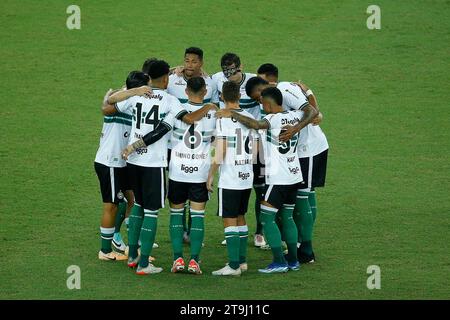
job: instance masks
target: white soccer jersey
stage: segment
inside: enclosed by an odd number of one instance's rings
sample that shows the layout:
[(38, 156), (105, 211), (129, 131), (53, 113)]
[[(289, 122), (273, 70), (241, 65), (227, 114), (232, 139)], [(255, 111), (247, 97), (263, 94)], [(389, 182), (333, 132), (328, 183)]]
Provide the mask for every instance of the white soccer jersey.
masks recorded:
[[(246, 94), (245, 87), (249, 78), (257, 76), (255, 74), (247, 73), (243, 73), (243, 77), (240, 83), (240, 91), (241, 97), (239, 103), (241, 108), (250, 113), (256, 119), (260, 119), (260, 106), (258, 102), (252, 99)], [(222, 72), (218, 72), (212, 76), (212, 80), (213, 80), (216, 86), (220, 103), (219, 104), (220, 108), (224, 108), (225, 106), (224, 102), (221, 97), (223, 83), (229, 81)]]
[[(183, 104), (188, 102), (188, 97), (185, 91), (187, 86), (187, 79), (183, 76), (179, 76), (175, 74), (169, 75), (169, 82), (167, 92), (171, 94), (177, 98)], [(219, 99), (215, 84), (209, 75), (208, 77), (203, 77), (205, 81), (206, 85), (207, 92), (204, 98), (204, 103), (209, 103), (209, 102), (219, 104)]]
[[(325, 135), (320, 127), (310, 124), (301, 130), (299, 136), (298, 152), (300, 158), (314, 156), (324, 151), (329, 148), (327, 140)], [(303, 112), (301, 111), (308, 103), (307, 98), (302, 89), (297, 84), (290, 82), (281, 82), (276, 86), (282, 92), (283, 98), (283, 106), (284, 110), (299, 110), (299, 118), (301, 119)]]
[(114, 115), (104, 116), (104, 121), (100, 139), (99, 147), (94, 161), (109, 167), (125, 167), (126, 163), (121, 156), (121, 151), (127, 146), (131, 130), (132, 118), (131, 114), (126, 113), (116, 112)]
[(260, 130), (260, 133), (264, 151), (265, 179), (267, 185), (291, 185), (303, 181), (297, 150), (298, 134), (294, 135), (287, 143), (280, 143), (278, 138), (282, 127), (288, 124), (293, 125), (299, 120), (298, 113), (294, 111), (285, 111), (280, 113), (266, 115), (263, 119), (269, 123), (269, 129), (265, 130)]
[[(156, 88), (152, 88), (153, 93), (149, 98), (141, 96), (135, 96), (131, 97), (126, 100), (116, 104), (116, 109), (121, 112), (132, 112), (132, 123), (131, 134), (129, 143), (133, 143), (155, 129), (158, 124), (162, 121), (171, 128), (176, 118), (185, 113), (178, 100), (173, 96), (161, 89)], [(167, 167), (167, 157), (168, 133), (165, 136), (156, 142), (146, 147), (137, 149), (134, 153), (130, 154), (128, 158), (128, 163), (140, 166), (149, 167)]]
[[(182, 182), (199, 183), (206, 182), (211, 163), (210, 154), (212, 138), (214, 133), (216, 120), (214, 116), (215, 111), (210, 110), (201, 120), (190, 125), (180, 120), (175, 120), (172, 132), (170, 139), (172, 144), (171, 159), (169, 165), (169, 178), (175, 181)], [(204, 104), (196, 104), (192, 102), (188, 102), (182, 106), (188, 112), (193, 112), (199, 110)]]
[[(217, 139), (226, 139), (226, 151), (225, 158), (220, 167), (218, 187), (226, 189), (243, 190), (252, 188), (253, 182), (253, 145), (257, 143), (258, 139), (258, 134), (252, 129), (250, 129), (232, 118), (223, 118), (217, 119), (216, 128), (216, 135)], [(247, 117), (254, 118), (250, 113), (242, 109), (237, 109), (236, 111)]]

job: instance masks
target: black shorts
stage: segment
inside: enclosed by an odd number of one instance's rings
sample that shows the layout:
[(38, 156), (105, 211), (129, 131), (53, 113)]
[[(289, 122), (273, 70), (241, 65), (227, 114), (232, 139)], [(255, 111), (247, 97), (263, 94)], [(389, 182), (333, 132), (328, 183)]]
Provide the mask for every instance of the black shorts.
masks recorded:
[(261, 161), (260, 156), (262, 156), (262, 154), (258, 154), (257, 157), (256, 163), (253, 164), (253, 174), (254, 172), (253, 185), (255, 187), (264, 187), (265, 183), (265, 166)]
[(167, 149), (167, 165), (166, 169), (168, 172), (170, 163), (171, 157), (171, 151), (172, 151), (171, 149)]
[(237, 190), (218, 188), (218, 216), (221, 216), (223, 218), (236, 218), (240, 215), (245, 215), (246, 211), (247, 213), (248, 204), (251, 192), (251, 189)]
[(154, 211), (164, 207), (164, 205), (166, 194), (165, 169), (162, 167), (146, 167), (130, 164), (128, 164), (128, 172), (135, 198), (135, 203), (139, 205), (144, 209), (150, 210)]
[(169, 179), (168, 198), (171, 203), (176, 204), (183, 204), (188, 200), (201, 203), (205, 202), (209, 200), (209, 196), (208, 191), (206, 186), (206, 182), (202, 183), (196, 183), (182, 182), (176, 181)]
[(304, 183), (299, 185), (299, 189), (309, 188), (313, 189), (316, 187), (324, 187), (325, 185), (327, 163), (328, 149), (312, 157), (299, 158), (302, 172)]
[(122, 168), (118, 168), (106, 166), (100, 163), (94, 162), (94, 168), (96, 172), (100, 185), (101, 195), (102, 193), (102, 199), (104, 203), (113, 203), (118, 204), (124, 198), (123, 191), (128, 190), (126, 189), (128, 180), (126, 167)]
[(299, 184), (294, 184), (292, 185), (266, 185), (265, 188), (264, 196), (263, 200), (267, 202), (277, 209), (281, 209), (284, 204), (294, 205), (296, 202), (297, 191)]

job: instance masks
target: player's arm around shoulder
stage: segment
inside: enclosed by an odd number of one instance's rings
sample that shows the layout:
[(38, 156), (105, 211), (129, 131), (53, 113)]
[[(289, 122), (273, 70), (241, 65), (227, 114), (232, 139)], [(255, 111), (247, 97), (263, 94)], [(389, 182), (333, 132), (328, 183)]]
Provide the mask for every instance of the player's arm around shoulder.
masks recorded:
[(232, 118), (236, 120), (244, 125), (249, 128), (257, 130), (262, 129), (268, 129), (270, 125), (265, 119), (259, 121), (253, 118), (254, 117), (247, 116), (231, 109), (220, 109), (214, 114), (218, 118)]

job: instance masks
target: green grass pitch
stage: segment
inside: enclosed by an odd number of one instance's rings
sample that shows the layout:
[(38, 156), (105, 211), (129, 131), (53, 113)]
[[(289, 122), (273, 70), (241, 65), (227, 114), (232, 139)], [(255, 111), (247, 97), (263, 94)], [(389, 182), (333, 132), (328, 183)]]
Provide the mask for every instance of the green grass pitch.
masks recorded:
[[(1, 138), (0, 158), (1, 162), (0, 241), (2, 252), (0, 262), (0, 299), (416, 299), (450, 299), (450, 190), (449, 131), (450, 1), (259, 1), (201, 1), (185, 3), (178, 1), (23, 1), (1, 0), (0, 7)], [(223, 238), (222, 223), (216, 215), (216, 197), (207, 206), (205, 247), (202, 254), (204, 276), (169, 274), (171, 259), (167, 208), (160, 213), (157, 238), (160, 248), (153, 251), (165, 272), (156, 276), (138, 277), (122, 263), (106, 263), (98, 260), (100, 216), (102, 205), (93, 163), (102, 124), (100, 106), (105, 90), (122, 86), (129, 71), (139, 68), (146, 57), (154, 56), (166, 59), (172, 65), (181, 64), (185, 47), (200, 46), (205, 52), (205, 68), (209, 73), (218, 72), (220, 56), (227, 51), (239, 53), (246, 71), (254, 72), (261, 63), (270, 62), (277, 64), (284, 80), (302, 80), (314, 90), (324, 115), (323, 128), (331, 145), (326, 188), (318, 190), (319, 211), (314, 240), (318, 263), (284, 275), (261, 275), (255, 270), (269, 262), (271, 253), (252, 248), (253, 236), (249, 237), (249, 272), (235, 279), (215, 278), (209, 274), (226, 262), (226, 251), (219, 243)], [(366, 7), (375, 3), (381, 7), (381, 30), (368, 30)], [(72, 3), (81, 7), (81, 30), (68, 30), (66, 9)], [(77, 264), (81, 269), (81, 290), (68, 290), (66, 267)], [(381, 290), (369, 290), (366, 286), (370, 264), (381, 267)], [(252, 204), (248, 216), (251, 234), (255, 225)]]

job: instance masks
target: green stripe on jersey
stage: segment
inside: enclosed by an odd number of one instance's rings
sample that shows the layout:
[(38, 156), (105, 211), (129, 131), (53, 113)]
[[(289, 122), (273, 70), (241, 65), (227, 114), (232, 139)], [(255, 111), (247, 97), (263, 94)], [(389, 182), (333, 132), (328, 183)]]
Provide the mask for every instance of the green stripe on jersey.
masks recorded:
[(128, 120), (120, 118), (112, 117), (114, 118), (105, 117), (104, 119), (104, 123), (117, 123), (126, 125), (131, 126), (132, 124), (132, 122)]

